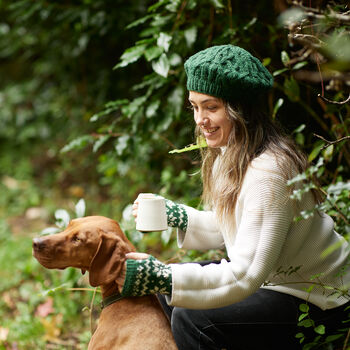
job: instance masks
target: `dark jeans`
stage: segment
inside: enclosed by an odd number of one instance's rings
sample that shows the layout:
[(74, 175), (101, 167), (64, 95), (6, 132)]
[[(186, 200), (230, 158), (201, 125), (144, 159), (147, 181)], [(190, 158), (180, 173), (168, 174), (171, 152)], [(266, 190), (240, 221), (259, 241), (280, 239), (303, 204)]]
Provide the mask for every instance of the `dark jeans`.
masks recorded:
[[(301, 349), (299, 340), (294, 337), (298, 332), (311, 333), (311, 342), (317, 334), (311, 329), (297, 327), (298, 319), (300, 315), (299, 305), (305, 301), (290, 295), (260, 288), (257, 292), (240, 302), (222, 308), (203, 310), (194, 310), (168, 306), (164, 296), (159, 295), (159, 300), (171, 324), (172, 331), (179, 350), (259, 350), (278, 350)], [(333, 309), (324, 311), (309, 303), (311, 317), (317, 325), (324, 324), (327, 332), (341, 328), (343, 320), (347, 318), (344, 310), (349, 304)]]

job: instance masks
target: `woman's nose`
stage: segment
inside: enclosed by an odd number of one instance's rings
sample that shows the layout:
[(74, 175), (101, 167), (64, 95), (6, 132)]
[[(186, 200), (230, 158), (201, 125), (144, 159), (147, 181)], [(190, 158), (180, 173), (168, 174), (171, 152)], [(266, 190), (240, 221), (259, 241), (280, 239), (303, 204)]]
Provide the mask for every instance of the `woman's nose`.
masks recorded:
[(199, 110), (198, 112), (197, 110), (195, 121), (198, 126), (203, 126), (207, 125), (209, 121), (208, 119), (203, 112)]

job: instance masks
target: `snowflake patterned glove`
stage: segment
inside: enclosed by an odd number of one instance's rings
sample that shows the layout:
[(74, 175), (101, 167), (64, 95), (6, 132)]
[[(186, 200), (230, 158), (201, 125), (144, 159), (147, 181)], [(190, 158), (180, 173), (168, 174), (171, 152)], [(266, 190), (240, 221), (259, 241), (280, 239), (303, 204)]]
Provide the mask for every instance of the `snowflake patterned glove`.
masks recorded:
[(159, 293), (162, 294), (171, 294), (172, 288), (172, 278), (171, 267), (162, 263), (152, 256), (150, 256), (146, 259), (142, 260), (126, 259), (126, 275), (123, 288), (121, 295), (126, 297), (133, 296), (141, 296)]
[(188, 218), (186, 210), (184, 206), (173, 202), (171, 200), (165, 199), (166, 205), (166, 211), (168, 223), (168, 226), (173, 227), (177, 227), (181, 229), (184, 233), (187, 230)]

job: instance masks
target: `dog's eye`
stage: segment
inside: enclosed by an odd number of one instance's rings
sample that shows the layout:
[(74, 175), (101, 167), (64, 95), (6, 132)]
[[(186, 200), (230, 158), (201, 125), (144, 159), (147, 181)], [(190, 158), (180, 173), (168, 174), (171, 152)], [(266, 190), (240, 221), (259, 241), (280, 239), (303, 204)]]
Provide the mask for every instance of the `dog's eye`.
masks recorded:
[(79, 242), (80, 240), (80, 238), (76, 235), (72, 236), (72, 239), (70, 239), (74, 242)]

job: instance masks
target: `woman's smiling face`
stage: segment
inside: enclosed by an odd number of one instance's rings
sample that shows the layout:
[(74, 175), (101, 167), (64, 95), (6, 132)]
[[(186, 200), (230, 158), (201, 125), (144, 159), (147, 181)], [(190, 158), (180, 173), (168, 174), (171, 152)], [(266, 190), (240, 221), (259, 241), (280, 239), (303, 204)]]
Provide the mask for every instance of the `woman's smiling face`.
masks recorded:
[(194, 119), (196, 123), (200, 128), (204, 136), (209, 147), (216, 148), (226, 146), (227, 144), (232, 127), (232, 123), (228, 118), (225, 105), (221, 99), (201, 93), (190, 91), (189, 94), (189, 99), (194, 111)]

